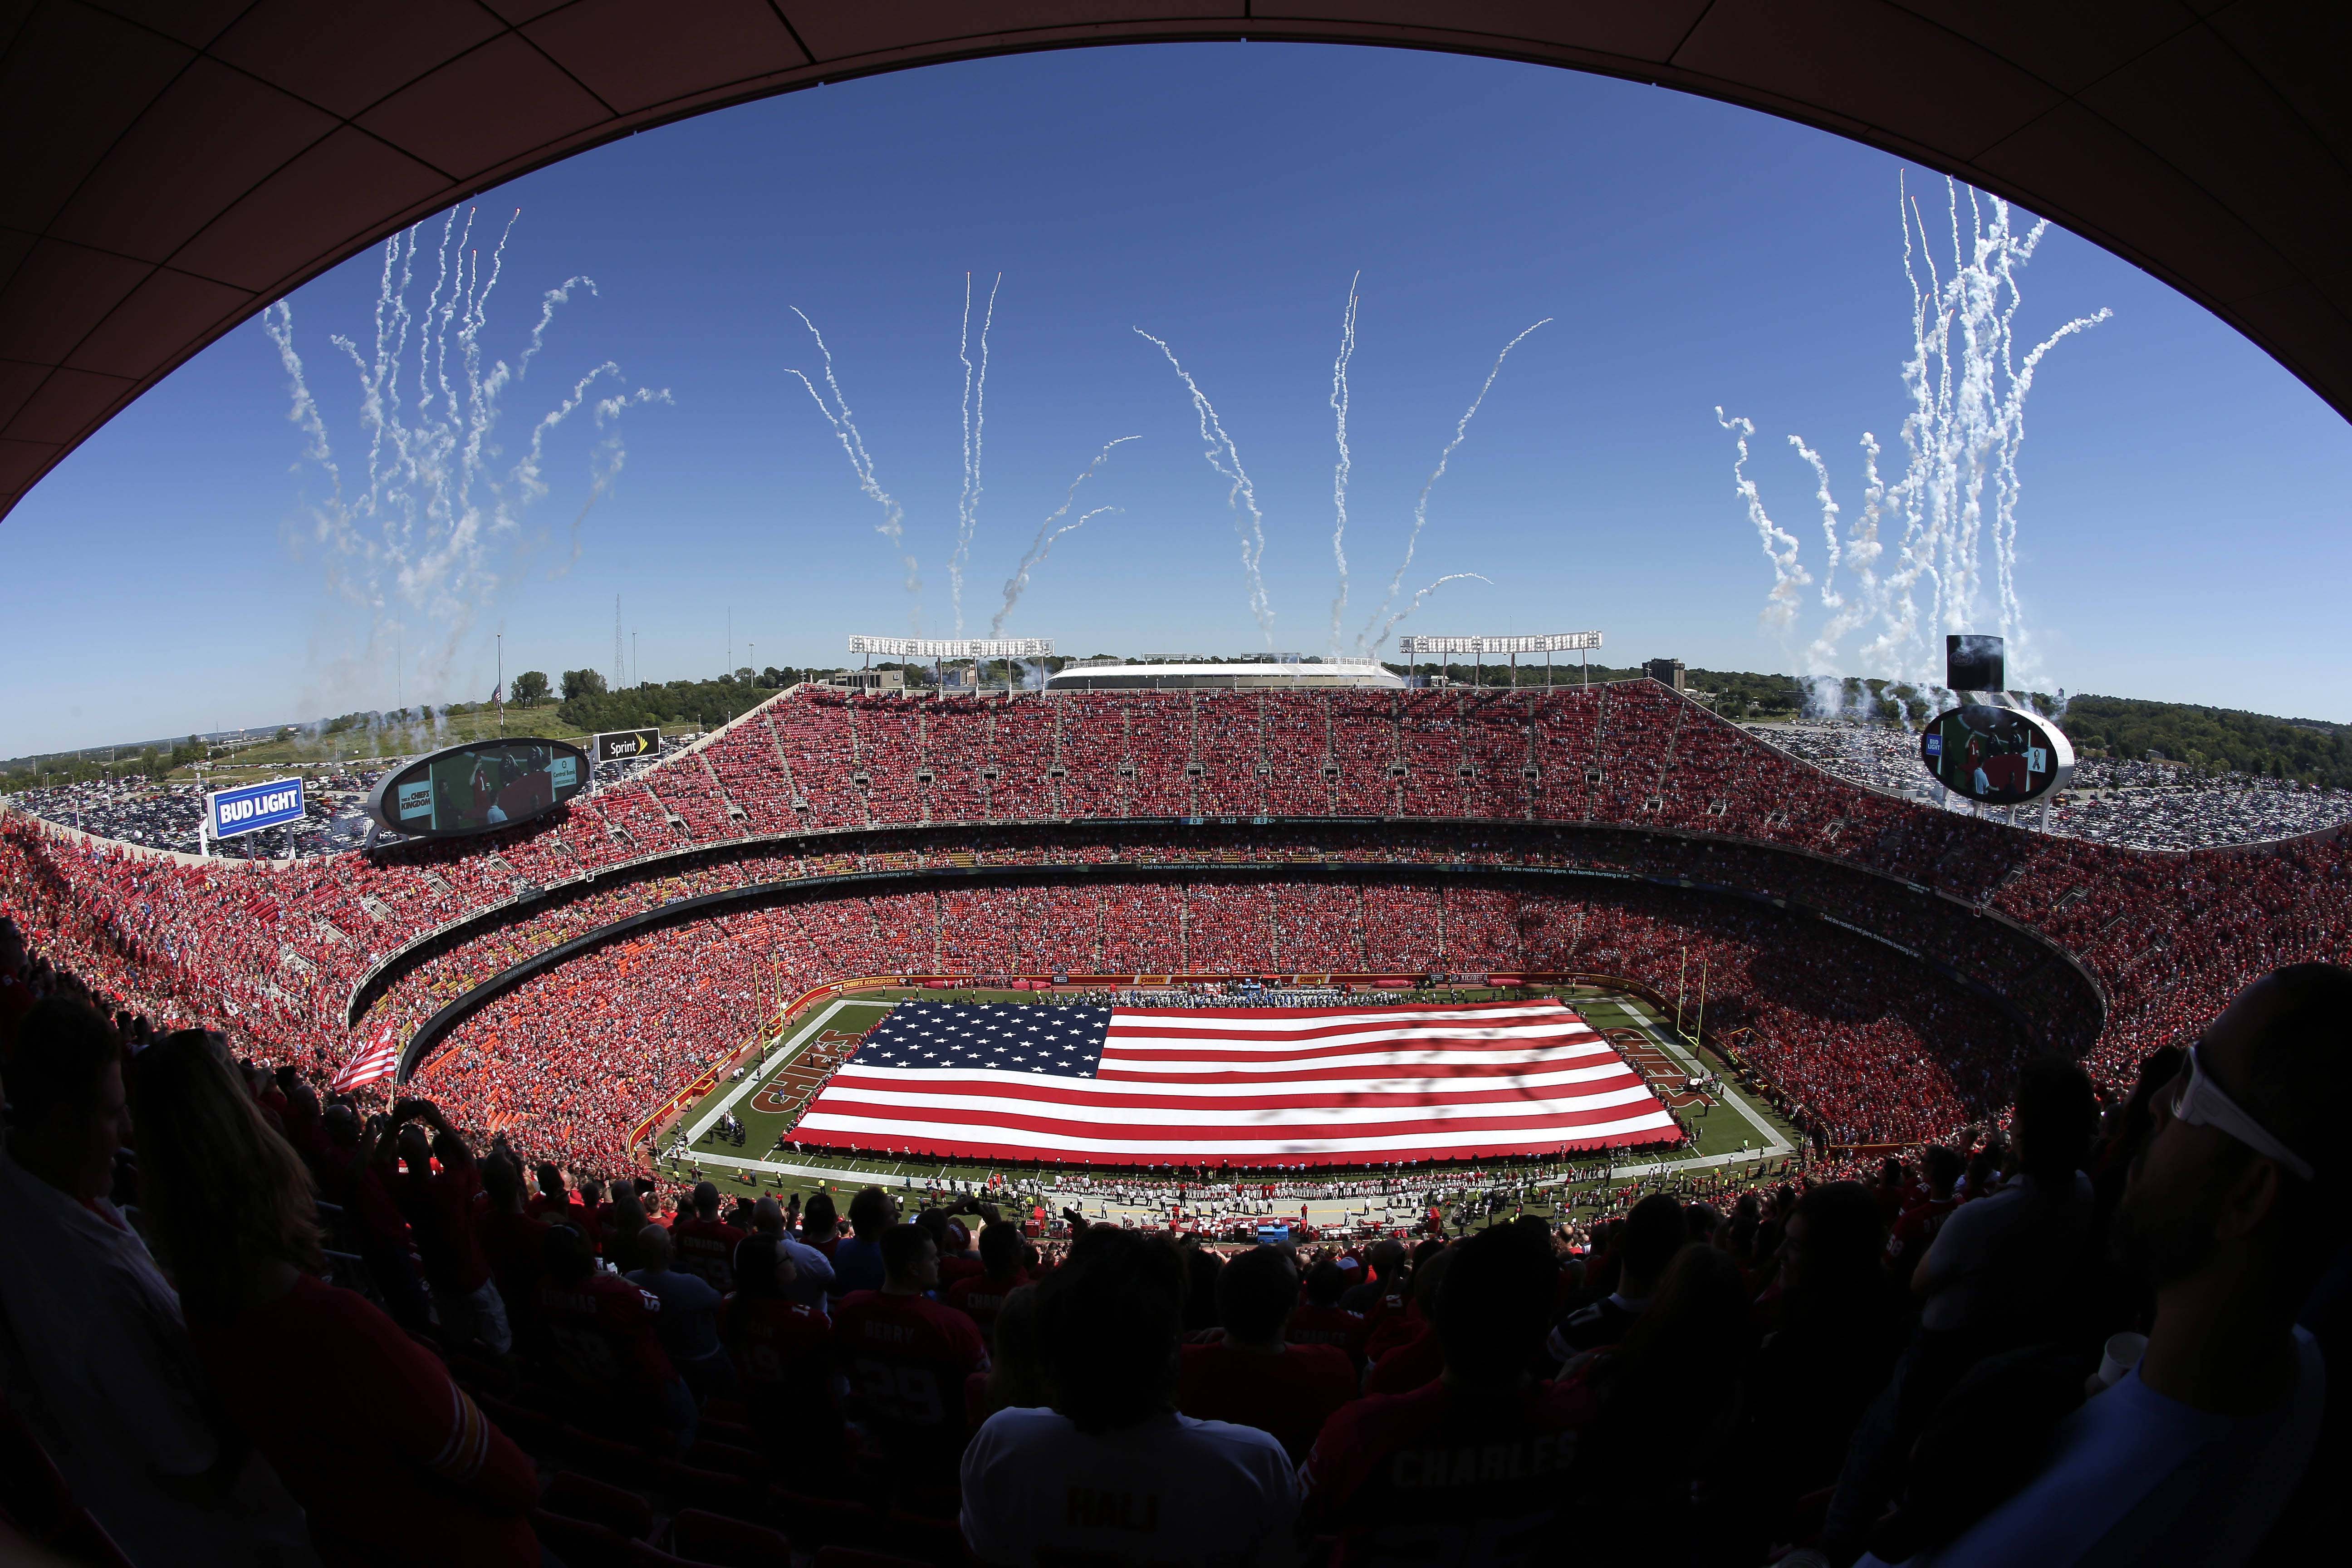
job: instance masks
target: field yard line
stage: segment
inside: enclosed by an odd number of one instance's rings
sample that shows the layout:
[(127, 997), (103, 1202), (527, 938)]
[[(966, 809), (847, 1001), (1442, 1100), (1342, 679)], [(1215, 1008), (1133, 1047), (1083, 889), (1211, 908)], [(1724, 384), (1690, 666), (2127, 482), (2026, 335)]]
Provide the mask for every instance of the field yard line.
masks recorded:
[(845, 1006), (890, 1005), (842, 997), (835, 1000), (813, 1019), (805, 1023), (774, 1055), (772, 1068), (764, 1062), (758, 1069), (751, 1071), (724, 1098), (709, 1106), (685, 1134), (689, 1145), (704, 1136), (721, 1114), (730, 1110), (739, 1100), (754, 1090), (798, 1055), (797, 1048)]
[[(1706, 1076), (1704, 1067), (1675, 1039), (1652, 1021), (1627, 998), (1618, 998), (1621, 1012), (1629, 1018), (1662, 1049), (1684, 1064), (1693, 1077)], [(1746, 1098), (1726, 1084), (1723, 1098), (1762, 1134), (1767, 1146), (1759, 1154), (1768, 1156), (1792, 1152), (1795, 1146), (1786, 1140), (1747, 1102)], [(1675, 1168), (1690, 1168), (1687, 1163)]]

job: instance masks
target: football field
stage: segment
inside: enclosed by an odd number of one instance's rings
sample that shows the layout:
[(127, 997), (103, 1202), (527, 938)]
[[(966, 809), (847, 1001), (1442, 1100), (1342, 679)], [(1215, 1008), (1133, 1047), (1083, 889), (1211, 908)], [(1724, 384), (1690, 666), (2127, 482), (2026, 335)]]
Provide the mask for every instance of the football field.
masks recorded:
[[(806, 1196), (820, 1189), (842, 1195), (870, 1184), (922, 1190), (967, 1183), (985, 1186), (996, 1168), (986, 1163), (860, 1157), (790, 1146), (789, 1131), (825, 1077), (899, 1001), (1010, 1004), (1053, 1007), (1032, 992), (866, 992), (819, 1005), (792, 1023), (780, 1040), (739, 1079), (720, 1082), (679, 1124), (687, 1143), (684, 1158), (662, 1161), (667, 1174), (711, 1179), (726, 1193)], [(1654, 1082), (1663, 1100), (1697, 1130), (1696, 1148), (1665, 1157), (1622, 1152), (1615, 1161), (1621, 1177), (1635, 1167), (1738, 1167), (1787, 1154), (1798, 1141), (1790, 1127), (1766, 1106), (1727, 1087), (1719, 1098), (1676, 1091), (1684, 1078), (1712, 1072), (1719, 1064), (1676, 1035), (1670, 1021), (1639, 998), (1578, 986), (1559, 997)], [(1423, 1002), (1502, 999), (1525, 994), (1465, 991), (1423, 995)], [(1318, 1172), (1318, 1177), (1344, 1181), (1351, 1173), (1335, 1166)], [(721, 1131), (725, 1116), (740, 1122), (740, 1141)]]

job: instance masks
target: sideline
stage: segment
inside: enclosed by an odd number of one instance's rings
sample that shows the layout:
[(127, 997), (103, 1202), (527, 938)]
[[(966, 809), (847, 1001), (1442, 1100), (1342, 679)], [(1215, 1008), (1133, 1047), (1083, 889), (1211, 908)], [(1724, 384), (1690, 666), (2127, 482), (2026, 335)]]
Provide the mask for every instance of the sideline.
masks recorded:
[[(1725, 1083), (1722, 1098), (1761, 1134), (1767, 1144), (1763, 1150), (1735, 1156), (1710, 1156), (1703, 1160), (1675, 1163), (1675, 1168), (1686, 1169), (1720, 1163), (1725, 1160), (1756, 1157), (1769, 1158), (1794, 1153), (1796, 1146), (1770, 1125), (1729, 1082)], [(1647, 1008), (1636, 998), (1627, 994), (1614, 998), (1620, 1009), (1654, 1044), (1681, 1063), (1693, 1077), (1707, 1077), (1707, 1071), (1678, 1037), (1648, 1016)]]
[(724, 1097), (707, 1104), (704, 1112), (686, 1130), (686, 1142), (690, 1145), (701, 1139), (723, 1114), (746, 1095), (754, 1092), (772, 1077), (796, 1058), (814, 1032), (820, 1029), (846, 1005), (887, 1007), (893, 1005), (842, 995), (814, 1016), (754, 1067), (747, 1069), (742, 1079)]

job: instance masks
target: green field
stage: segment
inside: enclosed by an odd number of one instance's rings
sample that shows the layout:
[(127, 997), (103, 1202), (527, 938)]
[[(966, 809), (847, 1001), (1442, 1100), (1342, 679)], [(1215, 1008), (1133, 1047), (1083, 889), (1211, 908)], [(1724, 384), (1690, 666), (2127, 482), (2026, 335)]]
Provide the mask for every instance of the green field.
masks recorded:
[[(691, 1130), (731, 1096), (746, 1135), (740, 1147), (709, 1131), (689, 1145), (687, 1162), (662, 1161), (664, 1173), (685, 1180), (698, 1172), (728, 1192), (806, 1197), (822, 1189), (845, 1203), (845, 1194), (877, 1178), (886, 1185), (971, 1183), (984, 1184), (995, 1166), (785, 1152), (770, 1160), (770, 1151), (789, 1124), (785, 1115), (758, 1110), (752, 1103), (761, 1086), (792, 1063), (823, 1033), (861, 1033), (899, 1000), (1015, 1003), (1049, 1006), (1034, 994), (1002, 991), (883, 991), (817, 1005), (794, 1022), (781, 1044), (740, 1080), (722, 1082), (688, 1112), (681, 1125)], [(1696, 1116), (1697, 1148), (1670, 1157), (1680, 1162), (1734, 1161), (1746, 1150), (1762, 1155), (1769, 1139), (1759, 1121), (1787, 1145), (1801, 1142), (1792, 1128), (1763, 1103), (1740, 1097)], [(1559, 994), (1598, 1029), (1627, 1026), (1643, 1030), (1675, 1054), (1672, 1024), (1638, 998), (1580, 986)], [(1451, 990), (1423, 994), (1425, 1000), (1496, 1000), (1526, 994), (1482, 990)], [(720, 1160), (790, 1164), (796, 1170), (739, 1171)], [(1722, 1067), (1710, 1051), (1699, 1050), (1694, 1058), (1709, 1071)], [(1338, 1181), (1352, 1173), (1335, 1167), (1324, 1173)], [(1547, 1204), (1531, 1211), (1548, 1213), (1557, 1207)], [(1440, 1173), (1432, 1184), (1447, 1184)]]

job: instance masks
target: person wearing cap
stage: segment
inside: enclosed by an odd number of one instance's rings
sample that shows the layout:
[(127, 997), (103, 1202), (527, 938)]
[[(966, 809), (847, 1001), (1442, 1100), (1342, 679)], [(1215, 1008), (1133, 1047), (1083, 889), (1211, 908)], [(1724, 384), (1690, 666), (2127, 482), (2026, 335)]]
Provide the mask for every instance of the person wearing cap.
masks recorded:
[(2334, 1105), (2310, 1087), (2334, 1079), (2352, 1053), (2352, 969), (2308, 963), (2276, 971), (2244, 989), (2203, 1033), (2171, 1085), (2155, 1095), (2153, 1129), (2130, 1166), (2117, 1222), (2123, 1251), (2155, 1288), (2156, 1311), (2139, 1363), (2058, 1425), (2043, 1468), (2025, 1487), (1953, 1541), (1912, 1560), (1948, 1568), (2016, 1563), (2232, 1565), (2252, 1557), (2296, 1490), (2317, 1443), (2326, 1394), (2325, 1364), (2315, 1339), (2294, 1322), (2298, 1308), (2330, 1261), (2328, 1205), (2343, 1167), (2328, 1126)]

